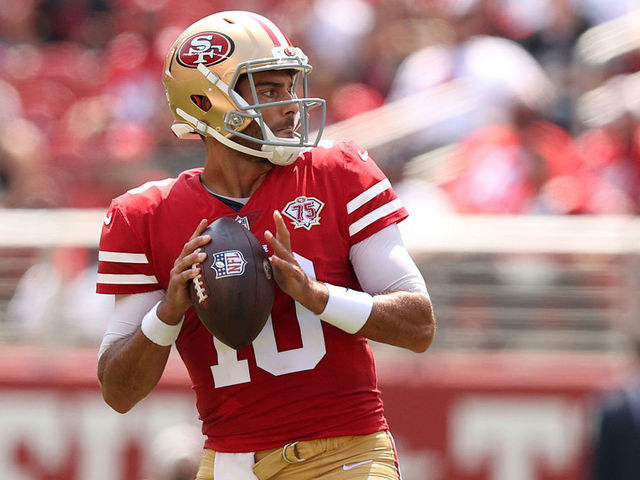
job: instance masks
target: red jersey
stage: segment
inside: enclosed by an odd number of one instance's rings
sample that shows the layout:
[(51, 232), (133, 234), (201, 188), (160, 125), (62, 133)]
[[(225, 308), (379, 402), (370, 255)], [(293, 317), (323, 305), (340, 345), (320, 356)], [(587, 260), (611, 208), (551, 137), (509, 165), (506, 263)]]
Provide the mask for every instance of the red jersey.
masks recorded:
[[(131, 294), (167, 288), (173, 263), (202, 218), (210, 222), (222, 216), (230, 216), (248, 227), (264, 245), (264, 230), (276, 231), (271, 213), (278, 208), (289, 226), (292, 247), (301, 266), (309, 275), (321, 281), (356, 289), (360, 288), (349, 258), (350, 247), (385, 227), (406, 218), (407, 214), (384, 175), (364, 150), (351, 143), (336, 142), (330, 146), (308, 150), (289, 166), (275, 166), (244, 207), (236, 212), (206, 190), (200, 182), (200, 169), (187, 170), (175, 178), (147, 183), (114, 199), (106, 215), (101, 238), (97, 292), (109, 294)], [(276, 287), (273, 309), (264, 329), (251, 345), (239, 351), (231, 349), (214, 338), (199, 321), (192, 307), (188, 310), (176, 345), (189, 373), (197, 399), (197, 407), (206, 437), (205, 447), (224, 452), (247, 452), (273, 448), (293, 441), (347, 435), (369, 434), (387, 428), (370, 346), (364, 337), (347, 333), (325, 322)]]

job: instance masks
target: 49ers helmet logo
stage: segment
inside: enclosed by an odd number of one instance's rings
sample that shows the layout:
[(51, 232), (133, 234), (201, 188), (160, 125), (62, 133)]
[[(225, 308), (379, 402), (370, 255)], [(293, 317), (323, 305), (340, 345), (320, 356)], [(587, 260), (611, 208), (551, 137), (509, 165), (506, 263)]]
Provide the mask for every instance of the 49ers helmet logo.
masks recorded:
[(184, 66), (192, 68), (197, 68), (200, 63), (207, 67), (219, 63), (228, 58), (234, 52), (234, 43), (227, 35), (216, 32), (202, 32), (191, 36), (186, 39), (179, 48), (176, 55), (178, 62)]

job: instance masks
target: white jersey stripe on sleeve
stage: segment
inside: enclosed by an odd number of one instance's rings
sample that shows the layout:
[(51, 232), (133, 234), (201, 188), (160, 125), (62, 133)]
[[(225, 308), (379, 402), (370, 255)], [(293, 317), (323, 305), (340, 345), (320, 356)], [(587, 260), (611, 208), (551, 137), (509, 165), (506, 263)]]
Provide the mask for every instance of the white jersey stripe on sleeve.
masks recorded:
[(374, 222), (397, 210), (401, 209), (403, 206), (400, 199), (396, 199), (381, 206), (367, 214), (349, 226), (349, 232), (350, 236), (353, 236)]
[(97, 283), (106, 284), (125, 284), (129, 285), (136, 284), (158, 284), (157, 278), (153, 275), (133, 274), (99, 274), (97, 276)]
[(150, 263), (149, 262), (145, 253), (127, 253), (121, 252), (103, 251), (99, 251), (98, 256), (98, 261), (109, 262), (125, 263), (146, 264)]
[(374, 198), (378, 195), (391, 187), (390, 181), (388, 179), (384, 179), (363, 192), (353, 199), (347, 203), (347, 213), (350, 214), (359, 208), (366, 203)]

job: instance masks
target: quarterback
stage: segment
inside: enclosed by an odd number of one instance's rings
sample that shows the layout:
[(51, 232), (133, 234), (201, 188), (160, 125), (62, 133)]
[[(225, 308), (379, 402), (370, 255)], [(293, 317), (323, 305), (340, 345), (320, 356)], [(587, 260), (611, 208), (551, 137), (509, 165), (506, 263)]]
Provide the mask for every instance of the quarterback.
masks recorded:
[[(173, 178), (144, 184), (113, 200), (105, 217), (99, 251), (97, 292), (116, 295), (116, 307), (100, 348), (97, 372), (105, 401), (118, 412), (126, 412), (152, 391), (162, 374), (173, 343), (189, 371), (205, 438), (204, 451), (197, 479), (400, 479), (394, 444), (384, 414), (369, 339), (423, 353), (434, 339), (435, 320), (424, 280), (404, 246), (396, 224), (408, 216), (388, 180), (363, 148), (351, 142), (322, 141), (310, 132), (309, 119), (313, 113), (324, 123), (325, 100), (308, 96), (307, 77), (312, 69), (307, 58), (272, 21), (251, 12), (232, 11), (213, 14), (189, 26), (174, 43), (165, 60), (163, 81), (174, 120), (172, 131), (179, 137), (203, 140), (207, 157), (203, 168), (188, 170)], [(264, 328), (252, 344), (236, 352), (211, 335), (195, 315), (188, 292), (189, 281), (198, 273), (192, 266), (205, 260), (201, 247), (216, 240), (203, 233), (208, 224), (220, 217), (231, 217), (253, 232), (267, 251), (277, 285), (273, 308)]]

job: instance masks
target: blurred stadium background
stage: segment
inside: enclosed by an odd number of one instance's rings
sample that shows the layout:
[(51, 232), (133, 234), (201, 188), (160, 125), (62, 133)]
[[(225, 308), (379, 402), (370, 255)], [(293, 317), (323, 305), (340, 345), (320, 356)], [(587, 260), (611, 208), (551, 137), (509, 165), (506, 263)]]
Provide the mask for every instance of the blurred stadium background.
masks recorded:
[(629, 348), (640, 332), (640, 224), (636, 218), (640, 208), (640, 1), (634, 0), (209, 0), (0, 0), (0, 471), (6, 480), (177, 480), (199, 449), (196, 416), (185, 370), (174, 356), (159, 388), (130, 413), (119, 416), (103, 404), (95, 377), (96, 356), (110, 301), (94, 294), (96, 251), (102, 217), (111, 198), (146, 181), (161, 179), (203, 162), (200, 143), (175, 140), (169, 129), (170, 117), (160, 79), (164, 54), (179, 32), (198, 18), (222, 9), (251, 9), (274, 20), (309, 56), (315, 67), (311, 80), (313, 95), (327, 98), (329, 122), (324, 138), (352, 139), (363, 145), (383, 168), (412, 215), (402, 226), (409, 248), (424, 273), (438, 316), (438, 337), (428, 353), (420, 356), (375, 345), (384, 400), (407, 480), (576, 480), (589, 478), (596, 409), (605, 390), (621, 385), (633, 374)]

